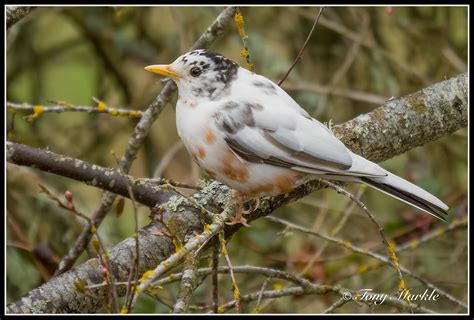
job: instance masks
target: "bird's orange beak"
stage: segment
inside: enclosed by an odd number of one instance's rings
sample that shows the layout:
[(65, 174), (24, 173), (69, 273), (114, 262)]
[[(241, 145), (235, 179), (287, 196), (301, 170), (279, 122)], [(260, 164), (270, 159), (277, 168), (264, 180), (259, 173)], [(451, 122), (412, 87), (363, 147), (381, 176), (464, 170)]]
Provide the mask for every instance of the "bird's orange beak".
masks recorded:
[(152, 65), (145, 67), (145, 71), (146, 70), (150, 72), (159, 74), (168, 77), (175, 79), (180, 79), (183, 77), (180, 75), (172, 69), (170, 65)]

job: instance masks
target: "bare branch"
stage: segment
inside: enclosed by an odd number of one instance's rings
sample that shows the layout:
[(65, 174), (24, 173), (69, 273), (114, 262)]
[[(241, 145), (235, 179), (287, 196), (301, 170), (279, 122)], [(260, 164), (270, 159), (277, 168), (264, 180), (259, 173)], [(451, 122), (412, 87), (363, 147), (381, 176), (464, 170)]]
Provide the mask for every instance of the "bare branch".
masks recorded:
[(132, 185), (132, 191), (135, 196), (137, 201), (145, 205), (152, 207), (159, 203), (165, 202), (175, 193), (164, 190), (155, 184), (151, 183), (146, 179), (138, 179), (122, 174), (118, 171), (96, 165), (80, 160), (61, 155), (48, 151), (33, 148), (23, 145), (10, 142), (6, 142), (7, 157), (7, 161), (18, 165), (34, 167), (43, 171), (52, 173), (83, 182), (89, 185), (106, 190), (125, 197), (130, 198), (129, 185)]

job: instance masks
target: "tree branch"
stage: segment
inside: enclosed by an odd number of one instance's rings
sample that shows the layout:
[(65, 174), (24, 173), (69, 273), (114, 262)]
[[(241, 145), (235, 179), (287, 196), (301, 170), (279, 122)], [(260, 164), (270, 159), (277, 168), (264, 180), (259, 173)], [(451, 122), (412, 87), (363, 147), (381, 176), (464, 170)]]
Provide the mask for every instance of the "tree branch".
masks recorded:
[[(456, 77), (434, 85), (409, 96), (390, 100), (383, 106), (367, 114), (360, 116), (333, 129), (345, 144), (351, 149), (369, 159), (377, 161), (384, 160), (467, 126), (467, 74), (462, 74)], [(73, 291), (73, 284), (76, 279), (87, 279), (91, 284), (102, 281), (99, 271), (97, 259), (93, 259), (27, 293), (23, 298), (7, 307), (7, 313), (28, 313), (95, 312), (105, 300), (105, 290), (98, 288), (94, 290), (95, 299), (90, 299)], [(174, 196), (161, 207), (166, 210), (165, 215), (166, 223), (176, 236), (182, 239), (196, 232), (201, 233), (203, 228), (201, 209), (180, 196)], [(153, 268), (168, 258), (175, 252), (175, 247), (167, 236), (152, 234), (161, 228), (161, 223), (154, 222), (140, 231), (140, 273)], [(285, 195), (263, 199), (259, 208), (250, 214), (248, 222), (270, 214), (277, 208), (289, 202), (294, 201), (321, 187), (318, 182), (312, 181)], [(211, 182), (192, 196), (194, 202), (215, 211), (226, 203), (230, 192), (229, 188), (218, 182)], [(110, 250), (110, 262), (117, 281), (127, 281), (128, 269), (131, 264), (128, 253), (135, 244), (133, 237), (123, 241)], [(225, 226), (225, 234), (227, 238), (240, 229), (240, 225)], [(118, 290), (118, 296), (124, 295), (124, 291)]]
[(65, 112), (75, 112), (98, 113), (105, 113), (110, 114), (114, 116), (118, 116), (134, 118), (140, 118), (142, 112), (138, 110), (133, 110), (117, 108), (109, 107), (105, 103), (98, 101), (99, 105), (97, 107), (87, 106), (74, 105), (64, 102), (58, 102), (54, 105), (50, 105), (46, 106), (42, 105), (35, 105), (24, 103), (21, 104), (12, 102), (6, 102), (7, 108), (13, 110), (28, 111), (37, 112), (35, 113), (52, 112), (58, 113)]
[(6, 9), (6, 22), (7, 30), (22, 19), (27, 15), (33, 10), (37, 7), (29, 6), (7, 6)]
[(185, 313), (188, 309), (191, 297), (196, 287), (197, 283), (197, 270), (199, 259), (193, 252), (185, 257), (183, 265), (184, 269), (181, 277), (180, 290), (178, 297), (173, 310), (173, 313)]
[(132, 185), (132, 191), (136, 198), (136, 202), (152, 207), (158, 203), (166, 202), (175, 193), (171, 191), (167, 191), (160, 188), (158, 184), (151, 183), (146, 179), (136, 179), (130, 176), (121, 174), (119, 171), (103, 167), (80, 160), (61, 155), (48, 151), (10, 142), (6, 142), (6, 151), (7, 161), (19, 165), (33, 167), (40, 170), (76, 180), (101, 189), (106, 190), (130, 199), (130, 193), (127, 186)]
[(369, 113), (360, 115), (352, 120), (334, 127), (333, 131), (345, 144), (352, 151), (372, 161), (379, 162), (391, 158), (408, 150), (422, 145), (467, 126), (468, 84), (467, 74), (464, 73), (450, 79), (436, 84), (404, 97), (390, 99), (382, 106)]

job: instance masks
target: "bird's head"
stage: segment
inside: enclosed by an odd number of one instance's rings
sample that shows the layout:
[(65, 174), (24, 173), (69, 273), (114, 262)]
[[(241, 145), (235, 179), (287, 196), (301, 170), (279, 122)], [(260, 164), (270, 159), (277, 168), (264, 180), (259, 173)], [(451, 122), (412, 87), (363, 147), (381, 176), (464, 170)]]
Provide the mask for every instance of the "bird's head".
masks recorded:
[(198, 49), (187, 53), (177, 58), (172, 64), (152, 65), (145, 67), (145, 70), (171, 78), (177, 84), (180, 96), (192, 99), (201, 99), (218, 100), (230, 91), (230, 84), (236, 79), (239, 65), (219, 54), (212, 53), (202, 49)]

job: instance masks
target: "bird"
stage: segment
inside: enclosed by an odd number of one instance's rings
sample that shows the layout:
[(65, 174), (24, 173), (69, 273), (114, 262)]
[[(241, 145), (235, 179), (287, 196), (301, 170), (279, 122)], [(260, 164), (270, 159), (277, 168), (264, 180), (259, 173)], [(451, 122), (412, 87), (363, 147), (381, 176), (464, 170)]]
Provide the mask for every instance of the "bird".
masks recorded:
[(327, 179), (346, 182), (362, 183), (415, 207), (446, 222), (448, 206), (433, 195), (412, 183), (390, 172), (348, 149), (327, 126), (310, 116), (290, 95), (268, 78), (246, 69), (222, 55), (203, 49), (196, 49), (182, 55), (170, 64), (148, 65), (145, 70), (169, 78), (175, 82), (178, 92), (176, 107), (176, 122), (178, 134), (193, 159), (207, 175), (233, 188), (229, 204), (238, 202), (237, 212), (229, 224), (241, 223), (248, 226), (242, 204), (263, 196), (274, 196), (287, 193), (306, 182), (316, 179)]

